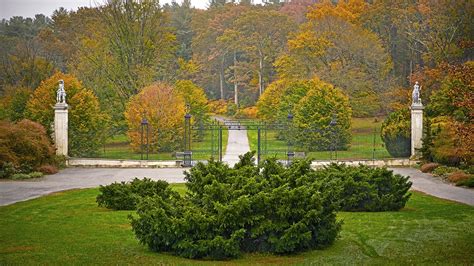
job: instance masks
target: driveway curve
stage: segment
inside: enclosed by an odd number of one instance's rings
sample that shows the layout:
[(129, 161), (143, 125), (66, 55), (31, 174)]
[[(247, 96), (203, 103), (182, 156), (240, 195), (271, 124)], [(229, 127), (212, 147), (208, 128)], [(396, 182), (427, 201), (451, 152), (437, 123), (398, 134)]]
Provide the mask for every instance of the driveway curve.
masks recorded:
[(463, 203), (474, 206), (474, 189), (460, 187), (444, 182), (439, 179), (434, 177), (430, 174), (424, 173), (417, 169), (413, 168), (390, 168), (396, 173), (405, 176), (409, 176), (412, 183), (412, 189), (423, 192), (427, 194), (435, 196), (441, 198)]
[(134, 168), (130, 169), (122, 168), (67, 168), (54, 175), (48, 175), (44, 177), (36, 179), (21, 181), (0, 180), (0, 206), (7, 205), (17, 202), (39, 197), (51, 193), (71, 189), (97, 187), (101, 185), (107, 185), (114, 182), (125, 181), (129, 181), (136, 177), (141, 178), (147, 177), (156, 180), (163, 180), (172, 183), (184, 183), (184, 168)]

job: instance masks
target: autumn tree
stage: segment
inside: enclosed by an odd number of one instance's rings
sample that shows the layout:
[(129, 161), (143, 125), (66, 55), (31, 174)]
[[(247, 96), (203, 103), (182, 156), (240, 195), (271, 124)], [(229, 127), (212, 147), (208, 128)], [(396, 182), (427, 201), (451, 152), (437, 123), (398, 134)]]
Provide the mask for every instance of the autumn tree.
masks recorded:
[(443, 79), (440, 89), (432, 94), (430, 103), (427, 108), (428, 119), (432, 118), (431, 127), (433, 134), (433, 146), (430, 151), (436, 161), (444, 163), (457, 165), (461, 163), (472, 164), (474, 156), (474, 135), (473, 131), (474, 111), (474, 61), (469, 61), (461, 65), (451, 65), (447, 67), (447, 76)]
[(126, 108), (125, 115), (128, 127), (128, 135), (131, 141), (131, 146), (135, 151), (139, 151), (141, 146), (141, 123), (142, 119), (147, 119), (149, 126), (149, 147), (151, 152), (162, 151), (173, 151), (177, 150), (181, 143), (184, 127), (183, 121), (185, 113), (185, 101), (181, 94), (171, 86), (164, 83), (155, 83), (144, 88), (136, 95), (132, 97)]
[(258, 77), (258, 96), (262, 94), (265, 88), (265, 82), (270, 82), (273, 70), (273, 63), (278, 55), (284, 48), (286, 44), (289, 32), (294, 28), (293, 24), (294, 22), (285, 15), (280, 12), (273, 10), (269, 10), (261, 8), (252, 10), (245, 13), (234, 22), (233, 29), (236, 33), (236, 41), (241, 44), (242, 48), (253, 62), (255, 71)]
[(67, 102), (69, 106), (69, 127), (68, 127), (70, 154), (72, 156), (87, 156), (94, 155), (100, 147), (104, 140), (107, 127), (108, 116), (101, 112), (98, 99), (91, 90), (83, 87), (81, 82), (72, 75), (58, 72), (49, 78), (41, 82), (40, 86), (35, 90), (27, 103), (26, 117), (43, 125), (51, 136), (54, 119), (53, 107), (56, 102), (56, 93), (59, 80), (64, 80), (64, 87), (67, 94)]
[(258, 117), (264, 120), (269, 121), (276, 121), (278, 118), (278, 114), (280, 111), (279, 107), (282, 97), (285, 93), (289, 87), (288, 81), (284, 79), (280, 79), (271, 83), (264, 92), (259, 99), (256, 105), (257, 107), (257, 113)]
[[(347, 149), (351, 139), (350, 128), (350, 122), (352, 114), (348, 99), (341, 90), (333, 86), (315, 78), (310, 80), (278, 80), (269, 85), (268, 89), (264, 92), (257, 103), (258, 112), (258, 116), (265, 120), (275, 122), (286, 123), (289, 114), (293, 115), (295, 130), (295, 136), (296, 144), (306, 149), (315, 150), (328, 150), (332, 148)], [(287, 132), (280, 132), (280, 137), (287, 138)]]
[(31, 89), (22, 87), (7, 87), (4, 93), (4, 95), (0, 100), (1, 103), (5, 111), (5, 118), (9, 120), (14, 122), (19, 121), (25, 118), (26, 105), (33, 91)]
[[(85, 59), (80, 57), (87, 52), (90, 57), (101, 49), (88, 49), (84, 42), (91, 39), (100, 40), (104, 33), (104, 25), (100, 23), (98, 8), (80, 7), (75, 11), (69, 11), (61, 7), (53, 12), (49, 25), (41, 30), (38, 34), (38, 40), (46, 57), (51, 61), (56, 68), (65, 73), (72, 72), (76, 75), (79, 76), (75, 68), (76, 64)], [(88, 81), (84, 77), (80, 77), (82, 81)]]
[(472, 48), (474, 29), (472, 26), (472, 18), (474, 15), (474, 2), (466, 0), (457, 1), (453, 0), (434, 1), (433, 0), (418, 1), (412, 8), (405, 9), (401, 17), (405, 22), (405, 30), (411, 45), (413, 49), (420, 53), (423, 62), (430, 66), (434, 66), (439, 63), (444, 62), (455, 63), (465, 56), (464, 52)]
[(180, 96), (185, 100), (185, 104), (189, 106), (189, 112), (193, 117), (195, 122), (200, 123), (205, 122), (208, 118), (208, 114), (209, 110), (207, 104), (208, 100), (203, 89), (199, 87), (189, 80), (178, 80), (175, 84), (175, 89)]
[(89, 15), (90, 19), (85, 25), (85, 32), (77, 37), (78, 46), (75, 59), (71, 64), (73, 71), (88, 86), (93, 88), (103, 101), (103, 107), (113, 118), (115, 131), (122, 131), (125, 126), (123, 112), (130, 97), (136, 94), (145, 86), (157, 80), (173, 80), (173, 70), (178, 67), (175, 60), (174, 47), (175, 37), (167, 23), (167, 19), (156, 0), (139, 1), (111, 0), (104, 5), (94, 9), (95, 14)]
[(320, 1), (314, 0), (291, 0), (293, 1), (288, 1), (284, 2), (282, 6), (279, 10), (282, 13), (292, 18), (296, 23), (300, 24), (306, 22), (306, 14), (308, 11), (309, 7)]
[(399, 77), (404, 87), (416, 80), (406, 79), (420, 68), (432, 68), (441, 63), (457, 63), (472, 58), (473, 28), (470, 22), (474, 10), (472, 1), (456, 1), (452, 0), (434, 1), (430, 0), (418, 1), (398, 1), (380, 0), (368, 5), (366, 11), (361, 16), (361, 22), (368, 28), (375, 32), (381, 39), (393, 58), (395, 75)]
[(225, 70), (228, 82), (233, 83), (234, 91), (234, 103), (237, 107), (239, 104), (239, 86), (242, 86), (249, 78), (248, 73), (251, 71), (247, 71), (242, 66), (246, 62), (239, 62), (239, 58), (241, 58), (242, 51), (242, 47), (238, 40), (238, 33), (233, 29), (226, 29), (222, 35), (217, 38), (217, 45), (228, 51), (232, 54), (232, 64)]
[(390, 57), (386, 52), (381, 42), (376, 35), (365, 29), (359, 24), (357, 20), (365, 6), (365, 2), (353, 0), (335, 5), (330, 3), (316, 4), (307, 15), (309, 21), (304, 24), (298, 34), (288, 41), (289, 53), (279, 58), (276, 63), (281, 77), (289, 77), (310, 78), (315, 76), (340, 88), (349, 95), (354, 115), (359, 116), (373, 115), (381, 110), (384, 98), (380, 96), (388, 90), (392, 85), (390, 73), (392, 65)]
[(238, 17), (251, 7), (244, 4), (240, 5), (230, 4), (225, 5), (217, 5), (205, 12), (195, 16), (192, 23), (195, 34), (192, 45), (194, 61), (200, 66), (201, 72), (198, 78), (197, 82), (200, 86), (210, 88), (209, 94), (215, 98), (225, 99), (226, 95), (226, 83), (225, 72), (228, 67), (235, 62), (234, 55), (237, 47), (229, 44), (236, 39), (227, 37), (222, 37), (226, 31), (230, 30), (234, 22)]
[(297, 144), (309, 150), (323, 150), (340, 149), (344, 150), (349, 147), (351, 140), (351, 130), (350, 132), (352, 113), (348, 97), (339, 89), (330, 84), (321, 81), (314, 78), (313, 80), (307, 81), (308, 91), (298, 102), (294, 107), (294, 124), (296, 128), (296, 136)]

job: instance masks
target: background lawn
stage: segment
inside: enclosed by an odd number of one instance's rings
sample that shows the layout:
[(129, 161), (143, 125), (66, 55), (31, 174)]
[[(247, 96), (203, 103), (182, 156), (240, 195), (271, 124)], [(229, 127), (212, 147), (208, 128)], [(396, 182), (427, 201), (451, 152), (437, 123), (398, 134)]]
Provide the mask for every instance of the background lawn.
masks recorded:
[[(380, 136), (380, 131), (383, 118), (352, 118), (352, 139), (350, 148), (345, 151), (340, 151), (334, 152), (330, 151), (312, 152), (306, 152), (306, 156), (316, 160), (345, 159), (383, 159), (391, 157), (385, 148)], [(278, 140), (277, 137), (278, 131), (267, 131), (267, 135), (266, 148), (263, 139), (265, 138), (263, 130), (261, 134), (262, 144), (262, 153), (267, 149), (267, 153), (263, 155), (267, 157), (275, 156), (280, 159), (286, 159), (288, 146), (286, 141)], [(257, 130), (248, 130), (248, 136), (251, 150), (257, 150)], [(300, 147), (294, 147), (294, 151), (304, 151), (304, 148)]]
[[(127, 216), (134, 212), (126, 211), (113, 211), (98, 207), (94, 199), (98, 194), (98, 188), (62, 192), (0, 208), (0, 264), (126, 264), (177, 264), (184, 265), (192, 263), (201, 264), (304, 264), (464, 264), (474, 264), (474, 207), (451, 202), (414, 192), (405, 209), (398, 212), (364, 213), (339, 213), (338, 218), (344, 221), (340, 236), (332, 246), (324, 250), (310, 251), (290, 256), (276, 256), (268, 254), (247, 254), (236, 260), (220, 262), (198, 261), (185, 259), (168, 254), (151, 252), (136, 240), (130, 226)], [(183, 194), (185, 190), (184, 184), (174, 185)]]
[[(102, 149), (99, 150), (98, 158), (119, 159), (132, 159), (139, 160), (141, 156), (140, 152), (134, 152), (129, 144), (130, 142), (126, 134), (114, 136), (108, 139)], [(210, 158), (212, 153), (212, 149), (214, 149), (214, 157), (218, 156), (217, 151), (217, 131), (215, 131), (213, 136), (210, 131), (204, 131), (204, 138), (198, 142), (195, 138), (192, 143), (193, 159), (206, 160)], [(173, 152), (161, 152), (159, 153), (149, 153), (149, 160), (175, 160), (176, 158)], [(227, 144), (228, 134), (228, 130), (223, 130), (223, 152), (224, 154)], [(144, 159), (146, 152), (144, 149)]]

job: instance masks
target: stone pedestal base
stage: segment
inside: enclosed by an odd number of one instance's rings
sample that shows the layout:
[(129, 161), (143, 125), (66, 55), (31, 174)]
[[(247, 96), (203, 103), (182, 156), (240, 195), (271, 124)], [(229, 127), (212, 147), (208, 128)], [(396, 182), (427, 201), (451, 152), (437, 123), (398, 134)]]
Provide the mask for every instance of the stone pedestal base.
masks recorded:
[(64, 103), (57, 103), (54, 107), (55, 112), (54, 123), (54, 138), (56, 150), (56, 155), (61, 155), (68, 156), (68, 105)]
[(412, 104), (411, 109), (411, 157), (414, 158), (419, 158), (421, 155), (419, 151), (419, 150), (422, 146), (423, 126), (423, 112), (424, 106), (420, 103), (418, 104)]

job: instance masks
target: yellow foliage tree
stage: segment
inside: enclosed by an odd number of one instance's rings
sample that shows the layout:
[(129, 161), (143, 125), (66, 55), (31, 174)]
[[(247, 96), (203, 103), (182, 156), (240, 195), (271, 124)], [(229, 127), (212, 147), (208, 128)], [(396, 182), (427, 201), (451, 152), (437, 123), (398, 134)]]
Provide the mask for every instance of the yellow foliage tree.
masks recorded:
[(355, 116), (370, 116), (375, 115), (381, 111), (386, 99), (379, 97), (389, 90), (392, 81), (390, 74), (392, 67), (391, 59), (377, 35), (365, 29), (360, 22), (360, 17), (365, 11), (367, 4), (362, 0), (350, 0), (348, 1), (339, 1), (336, 5), (327, 0), (313, 6), (307, 14), (308, 21), (301, 25), (300, 29), (288, 42), (288, 52), (277, 60), (275, 64), (280, 78), (287, 78), (310, 79), (316, 77), (343, 90), (349, 97)]
[(277, 115), (282, 96), (289, 85), (287, 80), (283, 79), (279, 79), (271, 83), (260, 97), (256, 105), (257, 107), (257, 116), (262, 119), (269, 121), (273, 121), (277, 119), (276, 115)]
[[(351, 123), (352, 111), (349, 103), (349, 99), (340, 89), (322, 81), (317, 79), (313, 79), (304, 82), (308, 89), (306, 95), (300, 99), (294, 108), (294, 122), (296, 129), (296, 136), (297, 144), (302, 146), (309, 150), (329, 150), (333, 148), (346, 150), (349, 146), (351, 141)], [(332, 121), (336, 124), (331, 125)]]
[(175, 84), (175, 88), (178, 94), (182, 96), (186, 104), (188, 104), (190, 108), (190, 113), (196, 121), (202, 121), (207, 118), (208, 108), (207, 104), (208, 100), (205, 93), (203, 89), (199, 87), (189, 80), (178, 80)]
[(131, 141), (131, 146), (135, 151), (139, 151), (141, 146), (141, 122), (145, 117), (149, 124), (149, 148), (151, 152), (162, 151), (172, 151), (178, 149), (183, 136), (184, 126), (185, 104), (184, 98), (171, 85), (160, 83), (155, 83), (142, 89), (140, 93), (132, 97), (126, 108), (125, 115), (128, 126), (128, 135)]
[(358, 23), (359, 19), (361, 15), (367, 8), (367, 4), (364, 0), (359, 0), (339, 1), (337, 5), (334, 5), (331, 1), (327, 0), (321, 3), (317, 4), (310, 8), (309, 12), (307, 14), (307, 18), (310, 20), (316, 20), (321, 19), (327, 16), (337, 17), (352, 23)]
[(99, 102), (97, 98), (91, 90), (84, 88), (79, 80), (72, 75), (58, 72), (49, 78), (41, 82), (40, 86), (35, 90), (26, 105), (26, 117), (43, 125), (51, 136), (52, 130), (52, 125), (54, 121), (54, 114), (53, 107), (56, 102), (56, 92), (58, 88), (58, 80), (64, 80), (64, 88), (67, 94), (67, 103), (69, 106), (69, 139), (70, 155), (75, 156), (95, 155), (105, 137), (108, 116), (101, 112)]

